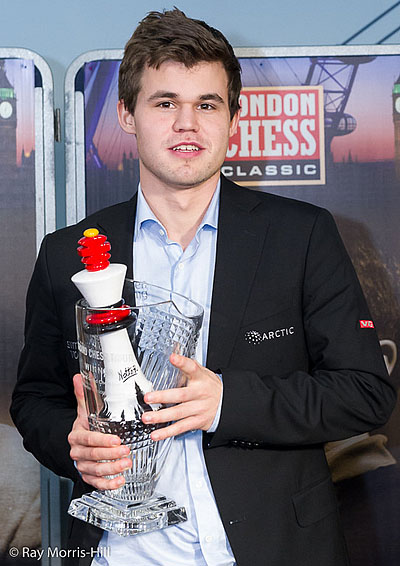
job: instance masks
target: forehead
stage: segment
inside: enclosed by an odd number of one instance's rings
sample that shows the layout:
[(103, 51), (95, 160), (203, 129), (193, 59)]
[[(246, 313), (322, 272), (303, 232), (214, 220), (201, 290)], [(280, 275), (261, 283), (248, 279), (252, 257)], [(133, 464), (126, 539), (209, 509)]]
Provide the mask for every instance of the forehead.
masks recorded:
[(228, 79), (227, 74), (221, 62), (201, 62), (189, 68), (182, 63), (171, 61), (166, 61), (157, 68), (147, 66), (144, 70), (141, 79), (141, 88), (139, 94), (146, 97), (151, 95), (156, 91), (163, 90), (176, 93), (180, 96), (200, 96), (206, 92), (216, 92), (225, 100), (227, 100), (228, 90)]

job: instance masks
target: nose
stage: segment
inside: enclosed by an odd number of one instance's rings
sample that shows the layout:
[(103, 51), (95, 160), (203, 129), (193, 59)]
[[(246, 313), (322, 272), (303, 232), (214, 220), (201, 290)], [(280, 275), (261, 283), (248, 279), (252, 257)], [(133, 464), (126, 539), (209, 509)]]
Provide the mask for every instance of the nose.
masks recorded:
[(196, 113), (196, 109), (191, 106), (182, 105), (177, 111), (173, 127), (175, 132), (190, 131), (198, 131), (199, 127), (198, 121), (198, 117)]

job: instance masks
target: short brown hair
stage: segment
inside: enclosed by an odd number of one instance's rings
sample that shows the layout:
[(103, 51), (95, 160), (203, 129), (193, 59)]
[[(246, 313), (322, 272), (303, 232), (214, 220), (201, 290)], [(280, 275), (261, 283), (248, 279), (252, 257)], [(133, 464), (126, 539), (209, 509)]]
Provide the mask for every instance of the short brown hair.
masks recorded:
[(230, 115), (231, 119), (239, 108), (239, 97), (241, 89), (241, 71), (239, 62), (233, 51), (232, 47), (221, 32), (202, 21), (189, 18), (181, 11), (176, 8), (172, 10), (160, 12), (152, 11), (141, 21), (125, 47), (124, 55), (119, 72), (119, 99), (123, 101), (126, 109), (133, 115), (135, 108), (138, 94), (141, 87), (141, 79), (144, 68), (148, 66), (158, 69), (162, 63), (168, 60), (182, 63), (189, 68), (201, 62), (221, 62), (224, 67), (228, 77), (228, 91)]

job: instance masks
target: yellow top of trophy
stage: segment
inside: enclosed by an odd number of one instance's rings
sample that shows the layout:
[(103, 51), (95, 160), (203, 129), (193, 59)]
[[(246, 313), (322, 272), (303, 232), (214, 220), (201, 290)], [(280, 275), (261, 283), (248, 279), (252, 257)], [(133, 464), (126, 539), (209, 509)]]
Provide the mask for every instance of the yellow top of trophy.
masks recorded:
[(91, 238), (96, 236), (99, 234), (99, 230), (98, 230), (95, 228), (90, 228), (86, 230), (83, 233), (84, 236), (87, 237)]

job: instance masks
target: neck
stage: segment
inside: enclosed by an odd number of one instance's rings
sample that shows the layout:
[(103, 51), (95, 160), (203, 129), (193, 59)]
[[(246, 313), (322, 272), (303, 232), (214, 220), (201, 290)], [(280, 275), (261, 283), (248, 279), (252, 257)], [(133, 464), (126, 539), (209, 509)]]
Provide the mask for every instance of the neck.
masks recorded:
[(180, 244), (184, 250), (194, 237), (197, 230), (214, 195), (217, 185), (219, 177), (219, 173), (210, 179), (198, 186), (185, 188), (175, 188), (164, 186), (163, 187), (141, 181), (141, 186), (142, 192), (149, 206), (154, 214), (165, 228), (170, 239)]

